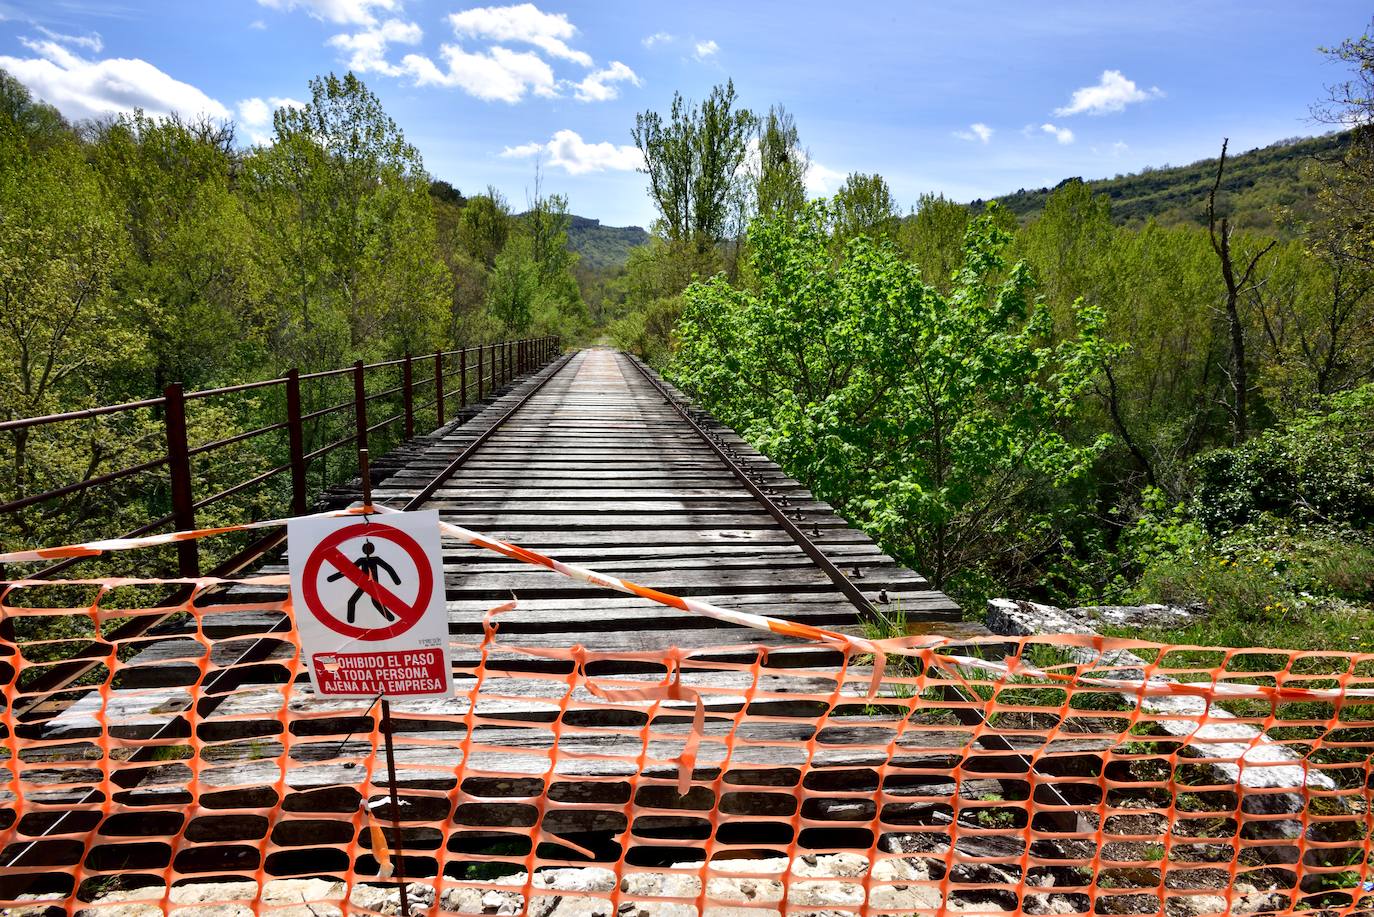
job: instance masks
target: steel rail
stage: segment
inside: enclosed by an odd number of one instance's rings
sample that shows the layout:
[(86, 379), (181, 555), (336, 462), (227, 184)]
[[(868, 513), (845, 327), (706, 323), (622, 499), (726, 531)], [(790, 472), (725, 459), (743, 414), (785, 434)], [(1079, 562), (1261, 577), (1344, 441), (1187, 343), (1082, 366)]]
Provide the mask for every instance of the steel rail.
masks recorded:
[[(627, 355), (637, 370), (715, 454), (727, 468), (861, 613), (885, 621), (885, 616), (841, 570), (752, 479), (747, 471), (690, 414), (638, 358)], [(951, 711), (960, 722), (975, 729), (988, 726), (986, 717), (976, 708), (977, 701), (957, 686), (947, 684), (942, 691), (944, 699), (970, 706), (951, 706)], [(1034, 760), (1016, 748), (1001, 734), (984, 731), (977, 735), (976, 741), (989, 750), (1005, 754), (1028, 774), (1041, 773)], [(1075, 812), (1064, 811), (1051, 813), (1051, 817), (1065, 833), (1092, 830), (1083, 817)], [(1039, 790), (1049, 797), (1051, 804), (1069, 809), (1074, 808), (1052, 783), (1032, 783), (1032, 793)], [(1072, 826), (1067, 825), (1069, 817), (1074, 821)]]
[(412, 510), (426, 502), (487, 440), (497, 430), (512, 417), (552, 378), (560, 373), (570, 360), (573, 354), (569, 353), (562, 356), (542, 378), (499, 418), (485, 429), (456, 457), (423, 488), (404, 505), (403, 510)]
[(710, 433), (701, 426), (667, 389), (637, 358), (630, 356), (630, 360), (640, 374), (662, 397), (709, 448), (743, 486), (762, 506), (847, 599), (862, 613), (878, 618), (883, 617), (871, 601), (843, 572), (754, 481), (747, 471), (728, 454)]

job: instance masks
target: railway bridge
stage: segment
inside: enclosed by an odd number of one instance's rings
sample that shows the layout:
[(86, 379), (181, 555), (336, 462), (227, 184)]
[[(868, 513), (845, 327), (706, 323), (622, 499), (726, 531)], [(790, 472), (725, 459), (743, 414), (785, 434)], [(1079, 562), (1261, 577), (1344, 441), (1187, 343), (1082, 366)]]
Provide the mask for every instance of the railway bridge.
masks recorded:
[[(1219, 818), (1231, 853), (1230, 873), (1292, 890), (1286, 903), (1262, 895), (1251, 910), (1282, 911), (1350, 865), (1305, 860), (1295, 844), (1360, 822), (1361, 774), (1342, 782), (1350, 755), (1305, 764), (1296, 783), (1241, 782), (1244, 767), (1293, 768), (1294, 753), (1246, 758), (1264, 737), (1202, 743), (1196, 773), (1172, 770), (1215, 708), (1151, 706), (1150, 696), (1173, 691), (1138, 658), (1088, 641), (990, 638), (949, 600), (635, 358), (603, 347), (562, 354), (539, 342), (479, 355), (473, 400), (467, 353), (456, 353), (459, 411), (446, 413), (453, 355), (434, 355), (434, 432), (417, 434), (414, 364), (404, 359), (400, 386), (367, 388), (364, 366), (353, 371), (355, 433), (310, 450), (303, 424), (338, 408), (302, 409), (298, 378), (286, 377), (286, 420), (217, 441), (215, 447), (274, 431), (289, 433), (291, 460), (253, 479), (290, 472), (292, 510), (304, 512), (310, 460), (395, 422), (409, 435), (350, 482), (325, 489), (315, 508), (437, 509), (441, 520), (604, 575), (580, 578), (451, 541), (443, 556), (455, 695), (377, 703), (314, 696), (301, 664), (279, 535), (270, 535), (201, 575), (199, 555), (178, 539), (178, 576), (81, 580), (71, 567), (95, 548), (49, 554), (59, 565), (3, 583), (3, 768), (0, 781), (0, 904), (27, 913), (170, 913), (194, 905), (218, 914), (416, 913), (536, 913), (543, 917), (773, 913), (1157, 913), (1216, 891)], [(194, 499), (180, 392), (156, 404), (166, 411), (174, 521), (193, 522)], [(819, 638), (681, 611), (693, 602), (755, 621), (789, 621)], [(365, 406), (390, 392), (402, 398), (398, 415), (369, 424)], [(605, 577), (649, 585), (664, 602), (603, 589)], [(1198, 784), (1184, 815), (1175, 812), (1173, 780)], [(1326, 815), (1307, 828), (1308, 786), (1318, 786)], [(1225, 665), (1186, 671), (1218, 692)], [(912, 637), (873, 643), (897, 621)], [(1163, 835), (1175, 877), (1152, 851)], [(1270, 794), (1248, 809), (1244, 793)]]

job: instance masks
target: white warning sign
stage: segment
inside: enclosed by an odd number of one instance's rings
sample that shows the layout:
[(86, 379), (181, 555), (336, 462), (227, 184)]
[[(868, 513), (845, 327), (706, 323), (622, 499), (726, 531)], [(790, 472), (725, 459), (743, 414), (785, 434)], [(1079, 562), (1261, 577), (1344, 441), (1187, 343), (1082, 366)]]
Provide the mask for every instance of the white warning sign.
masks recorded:
[(447, 695), (452, 689), (438, 513), (432, 510), (366, 517), (307, 518), (288, 522), (291, 589), (303, 659), (317, 693), (336, 697), (407, 697)]

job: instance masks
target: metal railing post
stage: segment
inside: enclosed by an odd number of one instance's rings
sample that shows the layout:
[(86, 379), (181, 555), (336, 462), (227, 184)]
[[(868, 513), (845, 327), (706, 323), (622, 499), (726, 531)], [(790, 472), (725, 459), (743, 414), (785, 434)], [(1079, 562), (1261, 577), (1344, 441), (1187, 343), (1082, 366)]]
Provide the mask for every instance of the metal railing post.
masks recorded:
[(413, 369), (411, 355), (406, 353), (403, 364), (403, 377), (402, 394), (404, 418), (404, 437), (408, 440), (414, 437), (413, 384)]
[(484, 345), (480, 345), (477, 349), (477, 394), (476, 401), (481, 402), (483, 398), (484, 353)]
[(436, 427), (444, 426), (445, 414), (443, 372), (443, 353), (436, 350), (434, 357), (435, 361), (434, 373), (436, 415)]
[(354, 385), (356, 436), (356, 447), (360, 450), (368, 448), (368, 442), (365, 381), (364, 376), (365, 372), (363, 360), (359, 360), (354, 363), (353, 376)]
[(291, 509), (293, 515), (303, 515), (307, 508), (307, 470), (304, 455), (304, 442), (298, 369), (293, 368), (286, 373), (286, 415), (292, 490)]
[(467, 348), (464, 348), (459, 351), (460, 373), (460, 409), (466, 407), (467, 403)]
[[(181, 531), (195, 530), (194, 501), (186, 422), (184, 390), (180, 383), (173, 383), (164, 388), (165, 406), (164, 420), (174, 529)], [(177, 543), (179, 574), (184, 577), (194, 577), (200, 574), (197, 540), (186, 540)]]

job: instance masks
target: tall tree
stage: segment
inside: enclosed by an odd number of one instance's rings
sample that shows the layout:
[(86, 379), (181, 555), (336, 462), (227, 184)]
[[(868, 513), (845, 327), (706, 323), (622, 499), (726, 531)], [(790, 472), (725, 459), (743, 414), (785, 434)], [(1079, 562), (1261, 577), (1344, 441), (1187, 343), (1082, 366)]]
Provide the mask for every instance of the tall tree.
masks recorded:
[(760, 216), (770, 216), (776, 213), (796, 213), (806, 201), (805, 178), (808, 165), (806, 153), (801, 147), (794, 117), (780, 105), (771, 106), (767, 115), (759, 120), (756, 133), (759, 157), (753, 188), (756, 211)]
[(494, 187), (489, 186), (486, 193), (469, 198), (463, 207), (458, 229), (458, 240), (469, 256), (491, 268), (495, 263), (496, 257), (505, 245), (510, 234), (511, 218), (509, 207), (503, 195)]
[(148, 394), (159, 394), (168, 381), (194, 385), (231, 379), (244, 369), (260, 363), (266, 318), (259, 310), (261, 287), (253, 260), (254, 236), (243, 208), (231, 189), (232, 129), (206, 121), (186, 122), (175, 116), (158, 120), (136, 111), (100, 128), (90, 151), (95, 168), (128, 233), (129, 247), (112, 281), (119, 307), (145, 329), (151, 346), (152, 369)]
[[(108, 286), (124, 244), (119, 224), (94, 173), (73, 136), (60, 128), (61, 118), (47, 106), (32, 101), (24, 90), (0, 73), (6, 105), (0, 112), (0, 418), (11, 419), (94, 405), (123, 393), (107, 391), (101, 384), (107, 374), (124, 366), (137, 370), (144, 347), (136, 328), (112, 307)], [(78, 452), (65, 442), (36, 465), (41, 473), (60, 482), (91, 473), (100, 458), (100, 443), (93, 443), (89, 470), (68, 467)], [(13, 486), (6, 491), (23, 497), (33, 479), (29, 430), (17, 430), (13, 435), (10, 459)]]
[(837, 237), (842, 240), (861, 235), (877, 238), (887, 238), (894, 234), (898, 224), (898, 211), (889, 187), (880, 174), (851, 173), (836, 194), (834, 199)]
[[(1227, 371), (1231, 390), (1231, 400), (1228, 406), (1232, 417), (1233, 442), (1238, 444), (1248, 437), (1250, 384), (1245, 341), (1245, 324), (1240, 314), (1239, 304), (1243, 293), (1248, 293), (1256, 267), (1276, 243), (1273, 239), (1264, 247), (1237, 262), (1232, 249), (1232, 232), (1228, 217), (1223, 215), (1218, 222), (1216, 207), (1216, 196), (1223, 177), (1228, 141), (1224, 138), (1215, 181), (1208, 195), (1207, 218), (1209, 237), (1220, 266), (1225, 288), (1224, 307), (1230, 346), (1230, 359)], [(1238, 274), (1237, 265), (1243, 265)]]
[(278, 287), (292, 317), (282, 330), (284, 350), (314, 365), (339, 362), (345, 351), (394, 355), (426, 351), (442, 343), (449, 300), (449, 275), (436, 255), (435, 228), (428, 178), (419, 156), (370, 90), (352, 73), (311, 80), (311, 102), (300, 108), (280, 108), (274, 115), (274, 144), (256, 150), (246, 163), (245, 180), (258, 226), (267, 238)]
[(886, 548), (916, 564), (940, 587), (966, 582), (994, 557), (1005, 561), (1051, 528), (1033, 516), (1024, 499), (1034, 488), (1083, 473), (1100, 448), (1073, 443), (1063, 432), (1105, 351), (1097, 332), (1102, 317), (1093, 309), (1080, 309), (1081, 334), (1048, 345), (1049, 314), (1036, 306), (1029, 269), (1003, 261), (1009, 238), (989, 216), (974, 221), (967, 234), (964, 263), (952, 293), (942, 294), (922, 282), (918, 270), (889, 246), (854, 238), (837, 257), (831, 205), (813, 201), (797, 219), (760, 219), (750, 226), (749, 255), (758, 288), (737, 288), (719, 276), (688, 288), (674, 375), (710, 408), (823, 497), (878, 535)]
[(756, 119), (749, 110), (737, 107), (737, 99), (732, 80), (715, 87), (701, 105), (689, 103), (675, 92), (667, 122), (656, 111), (639, 112), (631, 135), (644, 158), (643, 172), (649, 176), (649, 191), (659, 212), (661, 233), (671, 242), (691, 242), (701, 251), (734, 236), (733, 217), (745, 177), (744, 165)]
[(1319, 171), (1322, 182), (1320, 197), (1324, 219), (1331, 225), (1327, 237), (1340, 243), (1347, 257), (1354, 257), (1374, 267), (1374, 33), (1373, 27), (1358, 38), (1348, 39), (1337, 47), (1320, 49), (1332, 60), (1347, 65), (1351, 71), (1349, 78), (1327, 87), (1327, 97), (1313, 108), (1315, 119), (1349, 129), (1347, 149), (1338, 159)]
[(903, 222), (899, 230), (900, 246), (921, 270), (925, 282), (942, 290), (947, 290), (962, 261), (964, 236), (972, 216), (968, 207), (961, 203), (949, 200), (941, 195), (927, 193), (919, 197), (914, 213)]

